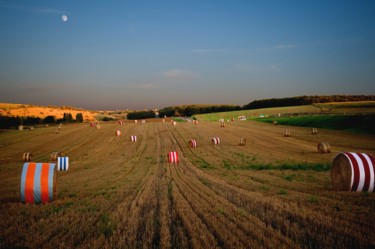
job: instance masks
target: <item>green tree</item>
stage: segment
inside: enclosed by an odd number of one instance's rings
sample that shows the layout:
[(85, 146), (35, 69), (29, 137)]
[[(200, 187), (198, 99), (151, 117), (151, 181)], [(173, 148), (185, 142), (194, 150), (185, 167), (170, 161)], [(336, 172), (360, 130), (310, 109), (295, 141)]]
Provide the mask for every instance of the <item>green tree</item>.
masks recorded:
[(76, 116), (76, 122), (83, 122), (83, 114), (81, 113), (77, 113)]

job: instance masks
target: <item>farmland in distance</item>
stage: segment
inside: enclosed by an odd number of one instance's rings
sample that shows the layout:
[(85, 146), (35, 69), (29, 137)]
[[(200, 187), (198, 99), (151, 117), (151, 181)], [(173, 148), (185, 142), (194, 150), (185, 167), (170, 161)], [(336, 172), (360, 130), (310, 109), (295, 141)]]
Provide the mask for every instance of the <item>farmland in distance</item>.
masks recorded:
[[(168, 122), (128, 123), (123, 125), (102, 122), (99, 131), (87, 124), (65, 125), (57, 135), (54, 127), (40, 128), (33, 131), (11, 131), (0, 133), (0, 175), (1, 179), (0, 204), (0, 248), (237, 248), (375, 248), (375, 198), (373, 193), (336, 192), (332, 190), (329, 171), (320, 169), (320, 165), (330, 165), (337, 152), (350, 151), (375, 154), (375, 136), (320, 129), (317, 135), (312, 135), (310, 128), (288, 127), (291, 131), (291, 137), (282, 136), (286, 127), (252, 121), (227, 122), (223, 129), (218, 122), (199, 122), (198, 126), (190, 122), (182, 122), (174, 126)], [(61, 151), (70, 157), (69, 172), (58, 172), (57, 185), (58, 199), (45, 205), (25, 204), (20, 202), (20, 179), (23, 163), (21, 159), (24, 152), (32, 152), (36, 162), (47, 162), (53, 151)], [(329, 154), (318, 154), (316, 147), (320, 141), (327, 141), (331, 144), (333, 152)], [(179, 164), (168, 164), (167, 153), (171, 151), (177, 151), (180, 158)], [(283, 165), (298, 169), (300, 165), (309, 165), (309, 170), (281, 169)], [(214, 146), (210, 143), (211, 137), (219, 137), (222, 143)], [(188, 147), (189, 139), (196, 139), (198, 147), (193, 149)], [(238, 146), (240, 137), (246, 138), (246, 146)], [(273, 166), (268, 170), (253, 170), (263, 165)], [(133, 144), (130, 140), (130, 135), (136, 135), (139, 140)], [(115, 137), (115, 130), (121, 130), (123, 136)]]

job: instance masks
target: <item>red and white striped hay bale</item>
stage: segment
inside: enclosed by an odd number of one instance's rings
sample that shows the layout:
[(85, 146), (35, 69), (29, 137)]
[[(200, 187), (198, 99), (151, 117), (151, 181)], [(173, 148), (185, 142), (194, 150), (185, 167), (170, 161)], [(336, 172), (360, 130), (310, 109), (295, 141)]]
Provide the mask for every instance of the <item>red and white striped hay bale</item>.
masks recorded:
[(130, 136), (131, 142), (136, 142), (137, 140), (137, 136), (136, 135), (132, 135)]
[(333, 161), (331, 169), (331, 178), (333, 189), (337, 191), (351, 191), (362, 192), (360, 191), (372, 192), (374, 191), (375, 179), (375, 159), (373, 155), (362, 153), (345, 152), (337, 155)]
[(215, 137), (211, 139), (211, 143), (214, 145), (216, 145), (220, 144), (220, 138), (219, 137)]
[(122, 125), (123, 123), (123, 121), (117, 121), (117, 124)]
[(67, 157), (58, 157), (57, 160), (58, 164), (57, 165), (57, 170), (60, 171), (67, 171), (69, 167), (69, 158)]
[(320, 142), (317, 146), (318, 153), (327, 154), (327, 153), (331, 153), (331, 147), (329, 143), (327, 142)]
[(169, 163), (179, 163), (179, 161), (178, 152), (176, 151), (171, 151), (173, 152), (169, 152), (168, 155), (168, 159)]
[(53, 201), (56, 197), (57, 182), (56, 179), (56, 168), (54, 163), (39, 163), (31, 162), (33, 163), (26, 162), (28, 163), (24, 163), (21, 176), (21, 188), (20, 186), (21, 201), (24, 203), (47, 203)]
[(290, 137), (290, 131), (288, 128), (286, 131), (285, 129), (284, 136), (286, 137)]
[(239, 146), (245, 146), (246, 142), (246, 139), (244, 138), (240, 138)]
[(52, 152), (50, 159), (50, 160), (54, 162), (57, 161), (57, 158), (62, 156), (62, 153), (60, 152)]
[(188, 143), (190, 148), (196, 148), (197, 146), (197, 141), (195, 140), (190, 140)]
[(317, 128), (312, 128), (312, 134), (314, 135), (318, 133)]
[(116, 136), (121, 136), (121, 131), (120, 130), (116, 130), (115, 133)]
[(94, 122), (90, 122), (90, 127), (95, 127), (96, 125), (96, 123)]
[(24, 162), (28, 162), (32, 161), (32, 155), (33, 157), (32, 153), (26, 152), (24, 153), (23, 154), (23, 160)]

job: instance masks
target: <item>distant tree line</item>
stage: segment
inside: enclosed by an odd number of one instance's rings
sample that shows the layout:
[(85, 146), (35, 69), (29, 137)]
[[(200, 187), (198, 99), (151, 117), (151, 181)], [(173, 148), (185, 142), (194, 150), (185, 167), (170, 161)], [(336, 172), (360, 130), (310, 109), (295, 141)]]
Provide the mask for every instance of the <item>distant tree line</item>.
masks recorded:
[(331, 96), (303, 96), (283, 98), (277, 98), (258, 100), (253, 101), (248, 104), (243, 106), (244, 110), (264, 108), (274, 107), (297, 106), (304, 105), (308, 105), (316, 103), (341, 102), (365, 101), (375, 101), (375, 95), (333, 95)]
[(127, 114), (127, 118), (131, 120), (141, 119), (154, 118), (155, 116), (155, 112), (153, 111), (138, 111), (134, 112), (131, 112)]
[(161, 117), (168, 116), (166, 117), (177, 116), (185, 116), (189, 117), (194, 115), (197, 114), (220, 112), (232, 111), (241, 110), (241, 107), (237, 105), (185, 105), (183, 106), (174, 106), (166, 107), (162, 109), (159, 110), (159, 116)]
[(20, 125), (25, 125), (27, 126), (45, 124), (67, 123), (79, 122), (83, 122), (83, 117), (82, 113), (78, 113), (76, 114), (76, 118), (74, 121), (72, 114), (70, 113), (64, 113), (63, 118), (59, 119), (58, 119), (54, 116), (48, 116), (43, 119), (38, 117), (31, 116), (23, 117), (15, 116), (17, 117), (5, 116), (1, 116), (0, 114), (0, 128), (3, 129), (16, 128)]

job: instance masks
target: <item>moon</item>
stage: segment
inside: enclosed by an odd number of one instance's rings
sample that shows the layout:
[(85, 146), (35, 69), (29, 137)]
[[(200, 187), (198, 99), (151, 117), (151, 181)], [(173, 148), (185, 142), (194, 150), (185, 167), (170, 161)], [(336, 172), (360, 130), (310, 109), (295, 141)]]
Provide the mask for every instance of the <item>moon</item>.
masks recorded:
[(61, 18), (63, 22), (67, 22), (68, 19), (67, 15), (62, 15)]

